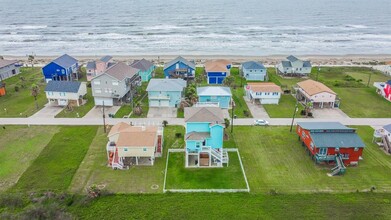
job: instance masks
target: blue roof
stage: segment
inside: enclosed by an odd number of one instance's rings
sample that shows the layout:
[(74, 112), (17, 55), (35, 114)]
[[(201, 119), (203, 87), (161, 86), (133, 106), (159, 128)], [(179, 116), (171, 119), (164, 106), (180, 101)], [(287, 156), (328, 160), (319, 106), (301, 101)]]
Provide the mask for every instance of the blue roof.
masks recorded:
[(350, 128), (344, 125), (339, 122), (297, 122), (297, 126), (298, 125), (304, 129), (309, 130), (355, 130), (352, 128)]
[(57, 64), (58, 65), (63, 67), (64, 68), (68, 68), (72, 66), (73, 65), (78, 62), (76, 59), (66, 54), (65, 54), (61, 56), (52, 61), (52, 62)]
[(312, 67), (311, 62), (309, 61), (303, 61), (303, 67)]
[(181, 62), (193, 69), (195, 70), (195, 65), (194, 63), (187, 60), (180, 56), (177, 57), (177, 58), (169, 62), (164, 65), (164, 69), (166, 69), (170, 67), (176, 63), (179, 62)]
[(382, 128), (389, 132), (391, 133), (391, 124), (387, 125)]
[(89, 69), (96, 69), (96, 62), (94, 61), (89, 61), (91, 62), (87, 62), (86, 68)]
[(77, 93), (80, 87), (81, 83), (82, 82), (64, 81), (54, 81), (52, 80), (48, 82), (45, 89), (45, 93), (46, 91), (55, 92), (64, 92)]
[(292, 67), (291, 62), (289, 61), (282, 61), (282, 65), (284, 68), (288, 67)]
[(331, 148), (347, 148), (356, 147), (361, 148), (365, 147), (365, 145), (357, 133), (311, 133), (311, 137), (313, 142), (315, 146), (319, 148), (326, 147)]
[(289, 62), (294, 62), (298, 60), (299, 60), (299, 59), (292, 55), (291, 55), (287, 57), (287, 60), (291, 61)]
[(263, 64), (260, 63), (255, 61), (249, 61), (242, 64), (243, 69), (244, 68), (247, 69), (266, 69)]
[(106, 62), (106, 63), (112, 59), (112, 57), (110, 56), (105, 56), (101, 58), (100, 61), (105, 62)]
[(391, 85), (391, 80), (387, 80), (389, 81), (386, 81), (386, 85), (387, 84)]

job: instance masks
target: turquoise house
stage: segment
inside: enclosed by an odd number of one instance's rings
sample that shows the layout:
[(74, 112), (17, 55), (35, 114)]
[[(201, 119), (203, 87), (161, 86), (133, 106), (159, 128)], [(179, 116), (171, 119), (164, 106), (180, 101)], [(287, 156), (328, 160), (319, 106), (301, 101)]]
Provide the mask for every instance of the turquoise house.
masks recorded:
[(147, 60), (143, 59), (141, 60), (135, 60), (131, 65), (131, 66), (140, 70), (139, 74), (142, 80), (142, 82), (147, 82), (153, 77), (155, 68), (154, 64)]
[(223, 109), (229, 109), (231, 105), (232, 95), (231, 91), (229, 87), (213, 86), (207, 86), (205, 87), (198, 87), (197, 89), (198, 101), (197, 106), (217, 106)]
[(173, 107), (178, 108), (184, 95), (184, 90), (187, 84), (185, 80), (181, 79), (154, 79), (156, 78), (150, 80), (147, 87), (146, 91), (148, 92), (149, 107)]
[(185, 167), (223, 167), (223, 164), (228, 164), (229, 159), (227, 151), (223, 149), (224, 126), (225, 128), (223, 112), (219, 107), (189, 107), (184, 110), (185, 115), (186, 129), (185, 141), (186, 145), (185, 154)]

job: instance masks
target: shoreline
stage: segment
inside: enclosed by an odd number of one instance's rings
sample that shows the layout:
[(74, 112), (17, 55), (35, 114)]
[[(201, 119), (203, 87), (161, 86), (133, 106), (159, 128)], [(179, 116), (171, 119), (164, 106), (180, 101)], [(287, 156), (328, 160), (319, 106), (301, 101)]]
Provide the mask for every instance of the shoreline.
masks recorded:
[[(384, 62), (389, 63), (391, 60), (391, 54), (349, 54), (345, 55), (297, 55), (298, 58), (304, 60), (310, 60), (314, 66), (317, 65), (364, 65), (370, 63), (380, 63)], [(183, 57), (190, 60), (194, 60), (198, 65), (208, 60), (219, 59), (230, 59), (235, 65), (243, 62), (252, 60), (259, 61), (266, 65), (274, 65), (285, 59), (288, 55), (284, 55), (274, 54), (276, 55), (262, 56), (232, 55), (183, 55)], [(125, 62), (130, 62), (144, 58), (152, 61), (157, 64), (162, 64), (176, 58), (179, 55), (112, 55), (113, 61), (118, 62), (120, 61)], [(89, 61), (96, 60), (104, 55), (76, 55), (68, 54), (79, 60), (79, 62), (83, 64)], [(35, 56), (34, 64), (38, 65), (45, 64), (59, 56)], [(4, 59), (16, 60), (27, 63), (27, 56), (3, 55)]]

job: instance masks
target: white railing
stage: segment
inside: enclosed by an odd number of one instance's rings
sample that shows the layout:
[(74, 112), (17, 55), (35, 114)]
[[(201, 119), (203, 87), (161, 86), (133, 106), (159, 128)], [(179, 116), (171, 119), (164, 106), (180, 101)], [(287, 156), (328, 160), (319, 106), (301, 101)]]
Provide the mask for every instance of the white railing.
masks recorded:
[(193, 106), (196, 107), (219, 107), (219, 102), (198, 102)]

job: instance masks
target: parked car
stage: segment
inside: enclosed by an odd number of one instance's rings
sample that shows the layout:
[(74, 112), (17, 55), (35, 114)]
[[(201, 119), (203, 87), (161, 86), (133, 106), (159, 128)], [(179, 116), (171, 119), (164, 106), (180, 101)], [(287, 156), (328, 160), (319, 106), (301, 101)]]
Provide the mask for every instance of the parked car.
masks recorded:
[(254, 121), (254, 125), (265, 126), (269, 125), (269, 122), (265, 120), (261, 119), (258, 119)]

